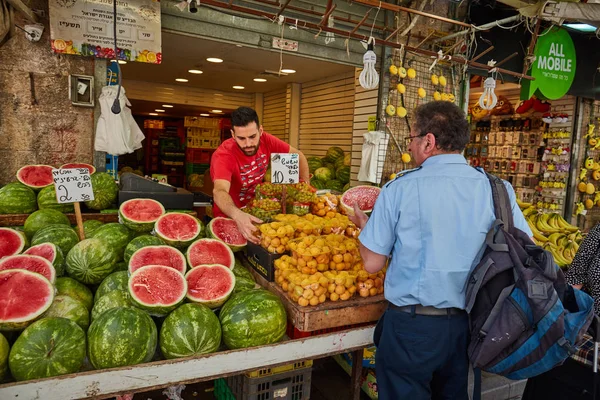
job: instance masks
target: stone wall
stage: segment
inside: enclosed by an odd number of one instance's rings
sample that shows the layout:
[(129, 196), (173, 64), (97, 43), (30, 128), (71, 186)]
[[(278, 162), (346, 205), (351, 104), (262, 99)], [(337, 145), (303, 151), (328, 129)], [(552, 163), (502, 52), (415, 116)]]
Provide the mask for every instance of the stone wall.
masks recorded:
[[(94, 118), (94, 108), (73, 107), (68, 97), (68, 74), (94, 75), (94, 59), (75, 56), (54, 54), (51, 49), (48, 21), (48, 2), (43, 0), (36, 0), (27, 2), (33, 9), (45, 10), (45, 16), (39, 19), (46, 26), (41, 41), (33, 43), (27, 40), (23, 31), (16, 28), (12, 37), (0, 47), (0, 185), (14, 180), (16, 171), (22, 166), (29, 164), (47, 164), (56, 166), (75, 161), (91, 163), (93, 152)], [(22, 27), (29, 23), (20, 13), (15, 13), (15, 24)]]

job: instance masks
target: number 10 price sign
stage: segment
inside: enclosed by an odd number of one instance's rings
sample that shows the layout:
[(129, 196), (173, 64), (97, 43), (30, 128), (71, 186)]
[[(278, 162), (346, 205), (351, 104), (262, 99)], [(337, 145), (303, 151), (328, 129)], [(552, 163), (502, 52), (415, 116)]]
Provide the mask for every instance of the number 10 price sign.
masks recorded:
[(94, 196), (93, 191), (90, 174), (88, 168), (66, 168), (64, 169), (53, 169), (52, 173), (55, 187), (57, 202), (62, 204), (67, 203), (73, 203), (75, 212), (80, 240), (84, 239), (84, 232), (80, 206), (80, 202), (85, 201), (94, 200)]

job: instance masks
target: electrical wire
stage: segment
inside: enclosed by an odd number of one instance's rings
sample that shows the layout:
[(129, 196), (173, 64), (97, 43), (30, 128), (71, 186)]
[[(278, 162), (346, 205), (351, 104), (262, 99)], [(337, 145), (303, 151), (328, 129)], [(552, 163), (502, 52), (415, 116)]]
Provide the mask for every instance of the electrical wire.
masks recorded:
[(115, 62), (117, 66), (117, 73), (118, 87), (116, 97), (111, 108), (112, 114), (120, 114), (121, 111), (120, 100), (119, 101), (120, 96), (122, 77), (121, 69), (119, 62), (117, 43), (117, 0), (113, 0), (113, 15), (114, 21), (113, 25), (114, 31), (114, 44)]

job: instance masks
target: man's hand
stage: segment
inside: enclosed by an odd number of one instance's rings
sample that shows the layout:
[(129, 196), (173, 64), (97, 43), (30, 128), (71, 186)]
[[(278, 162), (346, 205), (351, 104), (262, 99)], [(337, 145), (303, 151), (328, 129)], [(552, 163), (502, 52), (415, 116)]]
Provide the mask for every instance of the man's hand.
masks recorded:
[(349, 216), (350, 221), (353, 222), (356, 226), (362, 230), (366, 224), (369, 218), (359, 207), (357, 203), (355, 203), (354, 206), (354, 214), (353, 216)]
[(240, 212), (233, 219), (236, 221), (238, 228), (244, 237), (249, 241), (256, 244), (260, 244), (260, 240), (254, 233), (257, 229), (254, 223), (262, 224), (263, 221), (251, 215), (240, 210)]

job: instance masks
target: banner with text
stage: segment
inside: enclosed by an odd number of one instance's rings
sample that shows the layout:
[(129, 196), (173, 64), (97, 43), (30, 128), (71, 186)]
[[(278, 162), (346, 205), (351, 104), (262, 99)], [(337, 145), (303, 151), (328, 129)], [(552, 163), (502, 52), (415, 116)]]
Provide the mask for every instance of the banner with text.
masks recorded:
[(113, 0), (51, 0), (49, 5), (51, 46), (54, 52), (59, 53), (114, 59), (160, 64), (162, 56), (161, 47), (161, 12), (159, 0), (117, 0), (117, 57), (115, 57), (114, 45)]

